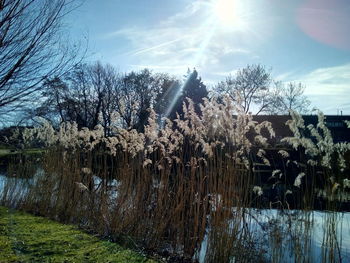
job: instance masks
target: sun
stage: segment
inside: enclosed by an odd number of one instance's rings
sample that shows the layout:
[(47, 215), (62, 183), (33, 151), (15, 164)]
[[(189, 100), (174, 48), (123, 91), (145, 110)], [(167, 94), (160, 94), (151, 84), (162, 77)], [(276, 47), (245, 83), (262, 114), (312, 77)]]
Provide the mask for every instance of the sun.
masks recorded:
[(243, 29), (245, 25), (244, 13), (244, 9), (243, 7), (242, 0), (213, 0), (212, 5), (212, 11), (214, 15), (214, 16), (218, 23), (222, 28), (235, 30), (239, 29)]

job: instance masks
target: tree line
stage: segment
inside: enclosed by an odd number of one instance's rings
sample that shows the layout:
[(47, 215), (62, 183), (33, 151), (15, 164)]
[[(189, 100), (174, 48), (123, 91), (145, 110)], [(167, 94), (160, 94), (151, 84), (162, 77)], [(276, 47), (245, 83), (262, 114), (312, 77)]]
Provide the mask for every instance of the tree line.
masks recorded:
[(305, 88), (300, 84), (292, 83), (284, 84), (273, 80), (268, 70), (261, 65), (250, 65), (238, 71), (235, 75), (231, 75), (210, 89), (205, 86), (196, 69), (188, 70), (187, 74), (181, 79), (165, 73), (154, 73), (148, 69), (123, 74), (117, 71), (113, 66), (97, 62), (93, 64), (81, 64), (70, 71), (62, 77), (54, 77), (45, 81), (42, 88), (41, 97), (42, 103), (30, 112), (31, 117), (39, 116), (48, 119), (53, 123), (58, 124), (63, 121), (75, 121), (79, 127), (94, 128), (97, 124), (101, 124), (109, 134), (111, 126), (122, 127), (126, 129), (135, 129), (142, 132), (149, 115), (149, 109), (153, 108), (160, 117), (166, 117), (172, 120), (176, 118), (177, 114), (182, 117), (182, 106), (187, 97), (193, 101), (197, 112), (201, 112), (199, 106), (204, 98), (215, 97), (221, 101), (225, 95), (240, 105), (246, 113), (261, 114), (288, 114), (290, 109), (307, 113), (309, 102), (303, 94)]

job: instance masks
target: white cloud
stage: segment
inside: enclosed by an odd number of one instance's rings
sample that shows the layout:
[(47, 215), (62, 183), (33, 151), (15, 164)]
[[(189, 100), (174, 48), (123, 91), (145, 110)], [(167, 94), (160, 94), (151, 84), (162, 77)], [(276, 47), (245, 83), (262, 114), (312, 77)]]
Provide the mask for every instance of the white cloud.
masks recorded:
[(201, 11), (202, 9), (207, 7), (210, 1), (206, 0), (196, 0), (186, 6), (185, 7), (181, 12), (175, 14), (164, 21), (163, 21), (160, 23), (164, 26), (171, 25), (178, 23), (179, 21), (189, 19), (187, 18), (192, 17)]
[(232, 69), (234, 70), (226, 71), (212, 73), (215, 75), (225, 77), (229, 77), (227, 76), (232, 75), (234, 76), (238, 71), (238, 69)]
[(303, 76), (302, 81), (307, 86), (306, 93), (310, 95), (337, 95), (348, 94), (350, 91), (350, 64), (345, 64), (345, 65), (333, 67), (321, 68), (315, 70)]
[(152, 68), (157, 68), (175, 74), (184, 74), (188, 67), (195, 67), (203, 72), (211, 73), (209, 72), (227, 71), (227, 67), (232, 68), (235, 56), (247, 56), (252, 57), (257, 56), (251, 52), (247, 43), (242, 43), (245, 41), (240, 32), (224, 32), (216, 27), (209, 7), (212, 0), (196, 0), (184, 7), (182, 11), (158, 23), (152, 27), (141, 27), (123, 28), (109, 33), (104, 36), (105, 39), (120, 38), (129, 42), (128, 47), (130, 51), (126, 52), (121, 52), (115, 56), (120, 56), (127, 57), (130, 66), (134, 65), (148, 65)]
[(328, 114), (336, 114), (338, 110), (344, 110), (343, 114), (350, 114), (350, 63), (348, 64), (331, 67), (318, 68), (306, 74), (297, 76), (290, 73), (282, 74), (283, 80), (287, 81), (301, 82), (306, 86), (305, 93), (311, 100), (313, 105)]
[(181, 72), (184, 72), (184, 67), (182, 66), (175, 66), (177, 67), (171, 66), (163, 66), (148, 64), (150, 65), (140, 64), (131, 64), (132, 67), (142, 69), (147, 68), (149, 69), (159, 71), (157, 70), (162, 70), (166, 71), (172, 69), (181, 70)]
[(278, 75), (273, 78), (277, 81), (280, 81), (284, 82), (290, 80), (291, 77), (295, 76), (295, 72), (291, 71), (290, 72), (286, 72)]

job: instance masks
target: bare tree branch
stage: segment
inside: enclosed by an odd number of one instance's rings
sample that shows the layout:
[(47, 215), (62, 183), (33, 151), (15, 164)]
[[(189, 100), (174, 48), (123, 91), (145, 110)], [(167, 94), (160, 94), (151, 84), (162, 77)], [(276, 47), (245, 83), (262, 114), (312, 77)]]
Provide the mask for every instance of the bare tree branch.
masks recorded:
[(0, 115), (19, 108), (35, 96), (40, 94), (38, 92), (42, 87), (42, 82), (49, 77), (62, 74), (66, 70), (75, 64), (78, 52), (61, 41), (62, 18), (76, 7), (77, 1), (59, 0), (9, 0), (5, 1), (1, 1), (0, 10)]

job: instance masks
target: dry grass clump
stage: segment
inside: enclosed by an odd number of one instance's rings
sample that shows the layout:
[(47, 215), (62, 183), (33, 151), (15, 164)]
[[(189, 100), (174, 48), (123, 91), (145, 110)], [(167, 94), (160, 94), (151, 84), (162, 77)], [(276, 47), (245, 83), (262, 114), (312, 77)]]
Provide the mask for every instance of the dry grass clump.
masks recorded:
[[(2, 197), (2, 204), (11, 204), (28, 211), (48, 216), (64, 222), (73, 222), (115, 240), (122, 240), (134, 243), (149, 250), (190, 261), (199, 257), (202, 241), (207, 239), (207, 252), (205, 258), (206, 262), (253, 261), (267, 254), (259, 243), (259, 235), (249, 227), (256, 221), (253, 213), (247, 208), (259, 204), (265, 197), (266, 182), (263, 186), (255, 170), (256, 163), (271, 167), (272, 177), (289, 182), (287, 166), (295, 165), (297, 173), (292, 183), (287, 184), (280, 203), (287, 207), (285, 197), (297, 195), (304, 200), (304, 207), (308, 206), (314, 195), (314, 178), (323, 172), (318, 180), (323, 182), (323, 187), (333, 193), (347, 184), (341, 174), (345, 166), (344, 153), (350, 149), (349, 144), (334, 144), (320, 114), (318, 127), (307, 127), (314, 140), (304, 136), (301, 130), (305, 129), (300, 116), (293, 113), (293, 119), (288, 123), (295, 136), (283, 140), (298, 151), (300, 159), (293, 161), (293, 152), (280, 149), (277, 163), (268, 156), (269, 139), (275, 136), (270, 122), (257, 123), (241, 108), (227, 99), (220, 103), (213, 99), (204, 101), (199, 115), (190, 99), (184, 106), (184, 118), (173, 121), (165, 119), (158, 123), (158, 116), (152, 111), (144, 133), (112, 127), (112, 136), (105, 137), (103, 127), (98, 125), (94, 130), (85, 129), (78, 130), (76, 123), (62, 123), (57, 132), (46, 122), (36, 128), (25, 131), (23, 135), (29, 140), (42, 140), (48, 149), (42, 161), (42, 172), (35, 175), (20, 197), (7, 191)], [(339, 174), (334, 172), (334, 165), (339, 168)], [(277, 229), (273, 236), (278, 237)]]

